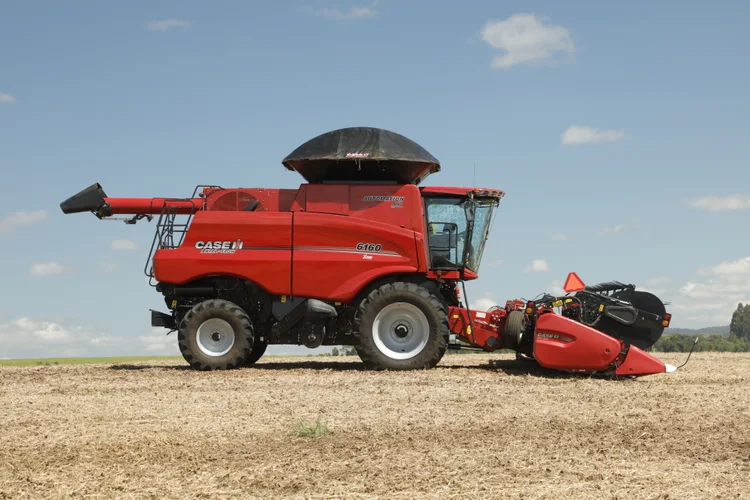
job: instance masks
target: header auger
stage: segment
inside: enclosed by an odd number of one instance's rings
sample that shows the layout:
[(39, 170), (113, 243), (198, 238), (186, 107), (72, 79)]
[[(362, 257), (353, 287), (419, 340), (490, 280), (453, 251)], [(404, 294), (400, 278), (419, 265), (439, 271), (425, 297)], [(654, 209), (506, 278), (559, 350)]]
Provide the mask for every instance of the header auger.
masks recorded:
[[(152, 311), (152, 325), (178, 331), (178, 344), (186, 361), (195, 369), (230, 369), (254, 364), (271, 344), (354, 346), (367, 368), (398, 370), (433, 368), (449, 348), (469, 347), (490, 352), (509, 349), (546, 367), (562, 371), (637, 376), (675, 370), (644, 351), (656, 342), (671, 319), (658, 297), (618, 282), (587, 287), (571, 272), (562, 298), (545, 294), (533, 301), (511, 300), (486, 312), (469, 309), (463, 282), (477, 278), (485, 244), (503, 192), (495, 189), (418, 186), (427, 176), (440, 171), (440, 162), (422, 147), (399, 134), (375, 128), (348, 128), (325, 133), (301, 145), (281, 162), (288, 169), (298, 172), (307, 182), (294, 189), (228, 188), (200, 185), (189, 198), (110, 198), (97, 183), (61, 203), (63, 213), (91, 212), (101, 219), (128, 214), (127, 224), (158, 216), (156, 232), (145, 270), (164, 299), (169, 313)], [(448, 345), (453, 335), (463, 343)]]

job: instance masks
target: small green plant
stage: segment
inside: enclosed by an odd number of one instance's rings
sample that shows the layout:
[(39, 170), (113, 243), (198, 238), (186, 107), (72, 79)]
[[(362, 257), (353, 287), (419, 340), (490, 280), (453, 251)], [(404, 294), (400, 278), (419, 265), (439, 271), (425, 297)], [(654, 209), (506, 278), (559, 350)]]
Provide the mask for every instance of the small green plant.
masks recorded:
[(292, 434), (294, 437), (301, 438), (320, 438), (331, 434), (332, 432), (328, 428), (326, 423), (318, 416), (317, 421), (313, 424), (301, 421), (296, 422)]

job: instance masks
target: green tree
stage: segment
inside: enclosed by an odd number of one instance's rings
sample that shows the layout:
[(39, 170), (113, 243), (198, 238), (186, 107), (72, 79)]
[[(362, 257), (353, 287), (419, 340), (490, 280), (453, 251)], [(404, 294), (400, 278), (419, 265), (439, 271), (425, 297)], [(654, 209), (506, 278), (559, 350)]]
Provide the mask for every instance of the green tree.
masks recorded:
[(730, 336), (736, 338), (746, 340), (750, 340), (750, 304), (744, 305), (740, 303), (732, 316), (730, 324)]
[(334, 356), (339, 356), (339, 352), (338, 348), (334, 347), (331, 352), (331, 355)]

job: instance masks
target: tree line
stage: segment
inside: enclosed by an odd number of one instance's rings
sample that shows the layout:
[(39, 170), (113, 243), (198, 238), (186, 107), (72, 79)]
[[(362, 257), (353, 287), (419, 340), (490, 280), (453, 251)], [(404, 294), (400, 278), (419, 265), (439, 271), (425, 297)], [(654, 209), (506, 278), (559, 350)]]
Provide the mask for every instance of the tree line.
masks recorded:
[[(732, 315), (728, 337), (716, 334), (700, 335), (698, 343), (694, 347), (694, 351), (735, 352), (750, 352), (750, 304), (744, 304), (740, 303)], [(659, 352), (688, 352), (692, 347), (696, 337), (677, 334), (668, 334), (662, 336), (652, 348), (651, 350)]]

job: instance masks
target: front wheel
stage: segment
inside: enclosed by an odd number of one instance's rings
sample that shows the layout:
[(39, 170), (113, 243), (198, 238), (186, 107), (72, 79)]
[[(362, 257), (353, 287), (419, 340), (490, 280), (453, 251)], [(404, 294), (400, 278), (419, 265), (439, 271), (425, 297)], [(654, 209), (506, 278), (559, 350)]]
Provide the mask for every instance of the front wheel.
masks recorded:
[(251, 366), (255, 364), (264, 354), (268, 346), (268, 342), (265, 340), (256, 339), (249, 356), (245, 363), (245, 366)]
[(185, 316), (181, 324), (178, 335), (178, 344), (184, 358), (194, 370), (223, 370), (237, 368), (245, 365), (250, 356), (254, 341), (254, 332), (250, 319), (243, 309), (231, 302), (224, 300), (207, 300), (195, 305)]
[(370, 369), (407, 370), (432, 368), (439, 363), (446, 351), (450, 333), (446, 308), (442, 300), (427, 289), (413, 283), (396, 282), (384, 285), (371, 292), (359, 305), (355, 326), (358, 342), (356, 349), (363, 363)]

